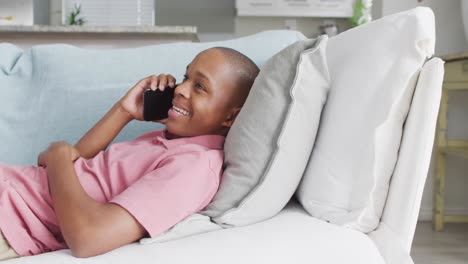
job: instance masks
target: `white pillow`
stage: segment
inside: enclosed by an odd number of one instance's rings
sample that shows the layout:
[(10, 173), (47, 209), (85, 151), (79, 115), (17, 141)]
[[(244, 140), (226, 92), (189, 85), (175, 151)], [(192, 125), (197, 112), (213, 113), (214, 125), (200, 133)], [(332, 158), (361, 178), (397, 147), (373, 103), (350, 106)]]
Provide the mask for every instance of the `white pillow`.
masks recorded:
[(312, 155), (297, 193), (297, 198), (311, 215), (327, 221), (356, 229), (363, 232), (369, 232), (375, 229), (379, 222), (388, 192), (389, 183), (398, 155), (403, 124), (406, 119), (418, 74), (425, 60), (433, 54), (435, 42), (435, 29), (433, 12), (428, 8), (417, 8), (408, 11), (389, 16), (344, 32), (329, 40), (327, 56), (332, 83), (330, 93), (322, 115), (322, 119)]
[(300, 181), (312, 149), (322, 109), (329, 87), (329, 76), (325, 56), (325, 49), (328, 38), (324, 36), (317, 39), (299, 41), (289, 46), (271, 58), (264, 66), (255, 81), (244, 105), (228, 134), (224, 145), (225, 159), (225, 168), (219, 190), (210, 205), (201, 213), (212, 217), (213, 221), (223, 226), (241, 226), (261, 221), (271, 217), (280, 211), (293, 195)]

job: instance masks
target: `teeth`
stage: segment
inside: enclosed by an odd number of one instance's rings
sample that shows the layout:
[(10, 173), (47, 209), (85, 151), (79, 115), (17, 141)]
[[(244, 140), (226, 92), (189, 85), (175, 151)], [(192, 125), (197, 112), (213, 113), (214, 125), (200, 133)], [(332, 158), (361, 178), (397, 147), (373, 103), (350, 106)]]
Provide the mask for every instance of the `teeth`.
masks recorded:
[(179, 108), (175, 106), (173, 106), (173, 109), (177, 112), (183, 115), (188, 116), (189, 114), (189, 112)]

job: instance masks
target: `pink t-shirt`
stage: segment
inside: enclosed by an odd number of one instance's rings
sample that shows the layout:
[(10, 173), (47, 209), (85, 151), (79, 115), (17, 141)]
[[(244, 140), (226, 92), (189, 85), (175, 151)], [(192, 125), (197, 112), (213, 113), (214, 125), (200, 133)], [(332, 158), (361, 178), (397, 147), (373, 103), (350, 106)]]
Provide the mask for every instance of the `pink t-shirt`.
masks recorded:
[[(144, 227), (152, 237), (160, 234), (188, 216), (205, 208), (217, 192), (222, 174), (224, 136), (216, 135), (208, 135), (167, 140), (164, 129), (147, 133), (131, 141), (112, 144), (107, 151), (102, 151), (91, 159), (80, 158), (74, 162), (74, 166), (80, 182), (87, 193), (98, 202), (106, 203), (110, 202), (118, 204), (131, 213)], [(33, 166), (20, 167), (0, 164), (0, 229), (12, 247), (19, 255), (26, 256), (67, 248), (57, 223), (49, 192), (46, 172), (44, 168)]]

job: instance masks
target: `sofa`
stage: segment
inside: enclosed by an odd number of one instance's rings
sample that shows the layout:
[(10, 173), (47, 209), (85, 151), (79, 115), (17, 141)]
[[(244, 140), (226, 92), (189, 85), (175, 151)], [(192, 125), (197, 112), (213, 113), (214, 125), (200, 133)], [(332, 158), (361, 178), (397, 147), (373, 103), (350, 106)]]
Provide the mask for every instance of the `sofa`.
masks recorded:
[[(222, 225), (210, 220), (209, 214), (195, 214), (164, 233), (160, 239), (145, 239), (96, 257), (81, 259), (73, 257), (68, 249), (10, 260), (4, 263), (257, 263), (412, 263), (410, 251), (431, 156), (443, 76), (443, 61), (432, 57), (435, 35), (432, 41), (418, 45), (416, 50), (428, 55), (417, 59), (423, 61), (414, 72), (409, 73), (407, 110), (400, 113), (402, 117), (393, 166), (386, 182), (388, 186), (382, 199), (381, 209), (377, 209), (374, 218), (378, 220), (371, 226), (352, 225), (349, 221), (343, 222), (336, 212), (327, 216), (328, 210), (306, 207), (305, 179), (293, 186), (299, 190), (276, 206), (280, 210), (241, 224)], [(0, 162), (14, 165), (33, 166), (39, 153), (52, 141), (65, 140), (73, 144), (131, 87), (143, 77), (158, 73), (171, 73), (181, 81), (186, 66), (198, 52), (210, 47), (221, 46), (234, 48), (249, 56), (263, 71), (272, 56), (294, 43), (306, 40), (305, 36), (295, 31), (274, 30), (225, 41), (201, 43), (175, 43), (116, 50), (92, 50), (61, 44), (35, 46), (28, 50), (23, 50), (10, 43), (0, 43), (0, 50)], [(398, 29), (398, 21), (411, 23), (423, 28), (424, 34), (434, 34), (433, 12), (425, 7), (382, 19), (368, 28), (350, 30), (328, 40), (327, 53), (333, 48), (344, 49), (353, 45), (340, 40), (340, 35), (346, 38), (361, 34), (369, 37), (356, 42), (364, 47), (362, 52), (370, 51), (378, 42), (379, 34), (387, 34), (385, 26)], [(164, 128), (161, 124), (133, 121), (120, 134), (114, 142), (129, 140), (145, 132)], [(320, 130), (327, 118), (327, 112), (322, 112), (315, 147), (307, 159), (310, 163), (318, 148), (317, 142), (327, 133)], [(330, 60), (328, 99), (333, 98), (334, 89), (339, 83), (335, 79), (333, 64)], [(400, 80), (395, 77), (381, 83), (396, 83)], [(376, 58), (367, 58), (372, 63), (383, 67)], [(355, 60), (341, 53), (339, 60)], [(332, 106), (326, 101), (323, 111), (329, 111)], [(356, 51), (349, 54), (367, 60)], [(406, 65), (395, 65), (405, 73)], [(390, 48), (396, 43), (386, 43), (383, 48)], [(363, 120), (372, 119), (370, 111), (367, 117), (364, 113)], [(390, 59), (397, 57), (399, 50), (394, 52)], [(356, 71), (372, 71), (356, 67)], [(379, 90), (374, 84), (371, 89)], [(343, 144), (342, 151), (348, 151)], [(333, 123), (341, 122), (337, 118)], [(308, 166), (306, 171), (314, 169)]]

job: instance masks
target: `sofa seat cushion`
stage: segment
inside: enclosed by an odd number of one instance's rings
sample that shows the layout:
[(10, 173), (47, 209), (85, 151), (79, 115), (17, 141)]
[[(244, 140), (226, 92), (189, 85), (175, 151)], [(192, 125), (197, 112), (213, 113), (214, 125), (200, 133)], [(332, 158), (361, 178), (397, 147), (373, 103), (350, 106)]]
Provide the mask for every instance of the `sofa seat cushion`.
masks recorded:
[(207, 264), (270, 263), (317, 263), (340, 264), (345, 263), (378, 264), (384, 262), (377, 248), (368, 236), (355, 230), (331, 224), (310, 216), (296, 201), (291, 201), (279, 214), (265, 221), (246, 226), (219, 230), (162, 243), (154, 243), (142, 245), (136, 243), (119, 248), (101, 256), (85, 259), (78, 259), (71, 256), (69, 250), (64, 250), (15, 260), (14, 263), (47, 263), (51, 264), (58, 263), (116, 263), (203, 263)]

